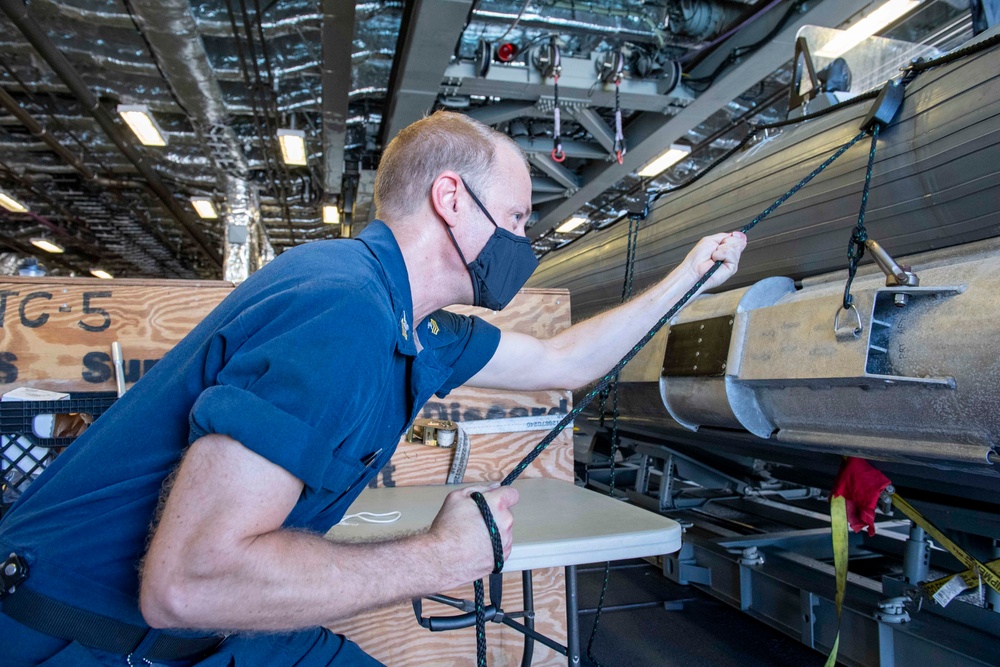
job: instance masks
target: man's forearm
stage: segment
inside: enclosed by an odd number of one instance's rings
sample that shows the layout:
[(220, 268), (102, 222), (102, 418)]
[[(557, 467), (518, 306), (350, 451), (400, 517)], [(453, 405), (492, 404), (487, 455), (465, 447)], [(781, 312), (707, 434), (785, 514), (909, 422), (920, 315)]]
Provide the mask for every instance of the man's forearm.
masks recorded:
[(226, 436), (208, 435), (195, 442), (185, 456), (169, 494), (142, 566), (139, 607), (150, 626), (231, 630), (285, 630), (326, 624), (366, 609), (441, 590), (482, 577), (492, 564), (487, 536), (474, 502), (449, 496), (445, 503), (453, 511), (438, 517), (429, 532), (387, 542), (352, 545), (332, 543), (317, 534), (287, 530), (281, 526), (300, 496), (304, 485), (291, 474)]
[(560, 386), (575, 388), (582, 386), (602, 376), (614, 366), (631, 348), (666, 312), (671, 306), (693, 286), (697, 279), (682, 266), (676, 268), (661, 281), (625, 303), (574, 325), (546, 342), (557, 351), (558, 371), (562, 379)]
[(475, 575), (465, 575), (427, 532), (387, 542), (363, 544), (337, 544), (311, 533), (279, 530), (234, 546), (237, 552), (229, 557), (206, 555), (201, 566), (192, 561), (184, 572), (174, 572), (168, 592), (154, 596), (160, 602), (147, 605), (147, 590), (143, 590), (142, 610), (153, 627), (270, 631), (287, 630), (329, 624), (359, 612), (443, 590), (471, 580)]

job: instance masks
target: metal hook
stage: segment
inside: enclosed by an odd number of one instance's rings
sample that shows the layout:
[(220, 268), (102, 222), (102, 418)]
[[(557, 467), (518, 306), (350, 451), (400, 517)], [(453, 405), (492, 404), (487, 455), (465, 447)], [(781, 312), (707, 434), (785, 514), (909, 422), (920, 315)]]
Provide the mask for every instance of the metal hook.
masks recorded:
[[(859, 338), (863, 330), (860, 314), (853, 303), (848, 308), (838, 307), (835, 317), (833, 329), (837, 340), (849, 340)], [(840, 314), (846, 310), (853, 311), (856, 320), (856, 324), (853, 328), (846, 326), (842, 329), (840, 325)]]

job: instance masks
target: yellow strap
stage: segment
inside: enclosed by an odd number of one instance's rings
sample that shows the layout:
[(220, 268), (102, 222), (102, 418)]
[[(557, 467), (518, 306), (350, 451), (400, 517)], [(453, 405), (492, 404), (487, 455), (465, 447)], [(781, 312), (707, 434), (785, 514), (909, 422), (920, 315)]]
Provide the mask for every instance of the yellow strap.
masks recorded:
[(978, 578), (995, 590), (1000, 593), (1000, 576), (992, 569), (987, 567), (963, 550), (929, 522), (907, 502), (898, 495), (894, 493), (891, 498), (894, 505), (943, 547), (951, 553), (971, 571)]
[[(921, 584), (921, 586), (931, 598), (936, 593), (946, 584), (953, 579), (955, 575), (949, 575), (944, 577)], [(968, 588), (978, 586), (980, 579), (974, 570), (969, 569), (959, 574)], [(985, 568), (999, 575), (1000, 575), (1000, 558), (983, 564)]]
[(836, 590), (835, 603), (838, 620), (838, 631), (832, 648), (824, 667), (834, 667), (839, 649), (840, 623), (844, 598), (846, 589), (849, 542), (848, 524), (846, 510), (846, 502), (843, 496), (831, 497), (831, 529), (836, 581)]

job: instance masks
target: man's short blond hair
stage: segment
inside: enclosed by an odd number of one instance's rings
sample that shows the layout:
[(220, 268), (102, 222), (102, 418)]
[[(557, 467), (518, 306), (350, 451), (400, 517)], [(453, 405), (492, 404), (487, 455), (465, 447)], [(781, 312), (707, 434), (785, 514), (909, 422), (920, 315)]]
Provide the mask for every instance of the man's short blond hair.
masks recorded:
[(523, 156), (518, 146), (506, 135), (462, 114), (444, 111), (438, 111), (404, 128), (384, 150), (375, 179), (374, 198), (377, 215), (381, 218), (401, 217), (415, 213), (429, 194), (432, 183), (443, 171), (452, 170), (461, 175), (477, 195), (482, 195), (494, 162), (497, 146), (505, 141)]

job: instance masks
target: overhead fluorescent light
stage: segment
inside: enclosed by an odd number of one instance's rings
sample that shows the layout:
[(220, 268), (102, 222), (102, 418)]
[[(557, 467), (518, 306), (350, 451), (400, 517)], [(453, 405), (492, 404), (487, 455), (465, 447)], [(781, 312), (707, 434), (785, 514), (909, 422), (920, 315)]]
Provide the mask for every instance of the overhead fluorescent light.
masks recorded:
[(336, 205), (328, 204), (323, 206), (322, 212), (323, 214), (323, 222), (327, 224), (337, 224), (341, 222), (341, 218), (340, 213)]
[(658, 175), (667, 169), (688, 156), (691, 152), (691, 146), (679, 144), (671, 144), (670, 148), (664, 153), (638, 171), (638, 175), (642, 177), (653, 177)]
[(588, 217), (578, 216), (573, 216), (567, 220), (560, 226), (556, 230), (557, 233), (564, 233), (572, 231), (588, 221)]
[(1, 191), (0, 192), (0, 206), (12, 212), (21, 213), (27, 212), (28, 209), (18, 201), (9, 195)]
[(307, 158), (305, 146), (305, 131), (289, 129), (279, 129), (277, 132), (283, 160), (285, 164), (295, 166), (307, 166)]
[(840, 32), (830, 41), (815, 53), (815, 56), (832, 59), (840, 56), (867, 38), (883, 29), (911, 11), (920, 4), (922, 0), (890, 0), (880, 6), (864, 18), (845, 30)]
[(38, 248), (50, 253), (56, 254), (60, 254), (64, 252), (64, 248), (56, 243), (47, 239), (41, 238), (32, 238), (30, 243)]
[(108, 280), (113, 279), (113, 276), (105, 270), (96, 268), (90, 270), (90, 273), (95, 277), (102, 279)]
[(218, 213), (211, 198), (202, 196), (192, 196), (190, 200), (194, 209), (199, 216), (204, 219), (218, 219)]
[(119, 114), (144, 146), (166, 146), (165, 136), (153, 117), (146, 105), (118, 105), (117, 110)]

